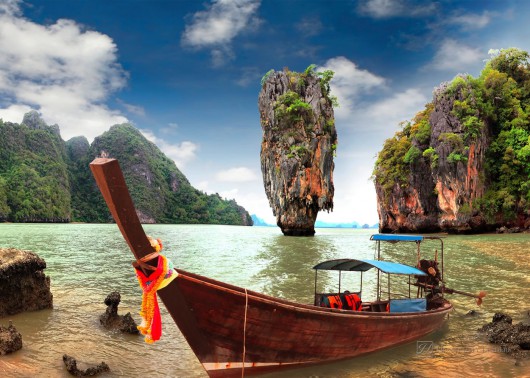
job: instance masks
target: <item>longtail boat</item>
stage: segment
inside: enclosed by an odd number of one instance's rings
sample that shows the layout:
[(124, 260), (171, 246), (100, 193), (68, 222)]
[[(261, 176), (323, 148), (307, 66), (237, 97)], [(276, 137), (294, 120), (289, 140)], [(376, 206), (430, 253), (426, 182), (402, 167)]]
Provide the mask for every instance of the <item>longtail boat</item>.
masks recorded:
[[(378, 245), (377, 260), (342, 259), (325, 261), (315, 265), (315, 298), (313, 304), (302, 304), (270, 296), (175, 268), (176, 278), (157, 293), (200, 362), (210, 377), (226, 377), (256, 374), (282, 369), (346, 359), (413, 341), (440, 328), (453, 307), (444, 297), (443, 283), (443, 243), (441, 239), (440, 265), (437, 252), (433, 261), (420, 259), (420, 243), (427, 239), (440, 239), (426, 236), (377, 234), (371, 237)], [(117, 160), (98, 157), (89, 165), (111, 213), (135, 257), (137, 269), (142, 270), (158, 264), (154, 248), (142, 228)], [(322, 293), (317, 293), (317, 273), (322, 270), (336, 270), (340, 275), (346, 271), (361, 272), (361, 289), (353, 294), (346, 292)], [(417, 245), (418, 266), (414, 267), (381, 260), (380, 242), (410, 242)], [(409, 280), (408, 298), (391, 298), (390, 286), (385, 293), (384, 274), (402, 275)], [(362, 274), (371, 269), (377, 269), (376, 301), (362, 302)], [(349, 299), (354, 297), (356, 302), (348, 307)], [(411, 294), (411, 285), (415, 289)]]

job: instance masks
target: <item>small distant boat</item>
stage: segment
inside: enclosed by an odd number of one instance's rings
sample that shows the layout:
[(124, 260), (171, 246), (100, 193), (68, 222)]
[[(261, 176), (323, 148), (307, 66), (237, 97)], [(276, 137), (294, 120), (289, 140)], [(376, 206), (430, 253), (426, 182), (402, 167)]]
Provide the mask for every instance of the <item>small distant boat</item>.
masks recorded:
[[(411, 242), (417, 246), (417, 255), (420, 262), (420, 244), (427, 239), (440, 239), (436, 237), (376, 234), (371, 238), (378, 243), (377, 260), (342, 259), (325, 261), (315, 265), (315, 298), (313, 304), (302, 304), (269, 296), (176, 268), (177, 276), (168, 286), (158, 291), (159, 296), (202, 365), (210, 377), (229, 377), (255, 374), (349, 358), (410, 342), (426, 335), (440, 328), (453, 308), (432, 280), (443, 280), (443, 243), (441, 239), (441, 264), (436, 260), (422, 260), (432, 263), (422, 270), (411, 266), (380, 260), (380, 242)], [(153, 253), (153, 249), (138, 219), (117, 160), (97, 158), (90, 165), (99, 187), (116, 222), (137, 260)], [(316, 293), (316, 281), (320, 270), (334, 270), (339, 272), (339, 291), (332, 293)], [(362, 273), (371, 269), (377, 269), (377, 300), (368, 302), (362, 301)], [(341, 292), (340, 277), (344, 271), (361, 273), (360, 290), (353, 293)], [(408, 294), (398, 299), (391, 292), (389, 275), (401, 275), (409, 279)], [(383, 286), (383, 276), (387, 275), (388, 291)], [(152, 266), (156, 265), (156, 261), (149, 261)]]

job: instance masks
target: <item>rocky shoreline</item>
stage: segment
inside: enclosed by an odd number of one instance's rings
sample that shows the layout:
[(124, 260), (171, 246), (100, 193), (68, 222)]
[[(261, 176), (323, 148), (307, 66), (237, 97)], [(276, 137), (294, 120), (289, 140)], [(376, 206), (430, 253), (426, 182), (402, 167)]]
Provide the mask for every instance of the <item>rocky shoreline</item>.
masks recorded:
[(496, 344), (501, 346), (501, 350), (517, 360), (530, 357), (530, 324), (519, 323), (517, 324), (512, 324), (512, 318), (506, 314), (500, 313), (495, 313), (493, 317), (492, 322), (485, 325), (478, 331), (480, 331), (485, 333), (489, 342)]
[(53, 308), (53, 296), (50, 290), (50, 278), (44, 274), (43, 270), (46, 268), (46, 262), (33, 252), (9, 248), (0, 248), (0, 318), (11, 315), (27, 311), (33, 311)]

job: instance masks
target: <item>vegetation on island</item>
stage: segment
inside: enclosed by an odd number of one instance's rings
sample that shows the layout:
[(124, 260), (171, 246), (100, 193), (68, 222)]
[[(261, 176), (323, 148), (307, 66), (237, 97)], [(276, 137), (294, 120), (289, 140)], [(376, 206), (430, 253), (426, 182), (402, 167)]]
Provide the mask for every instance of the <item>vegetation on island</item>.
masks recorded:
[(101, 196), (89, 169), (89, 163), (103, 152), (119, 160), (134, 202), (144, 221), (160, 223), (174, 223), (252, 225), (250, 215), (233, 200), (222, 199), (218, 194), (209, 195), (194, 188), (171, 160), (160, 151), (157, 146), (147, 140), (136, 128), (129, 124), (116, 125), (99, 137), (90, 146), (85, 137), (77, 137), (65, 142), (61, 139), (57, 126), (47, 126), (35, 111), (26, 115), (21, 125), (0, 121), (0, 221), (23, 222), (110, 222), (111, 216)]
[[(279, 96), (274, 104), (274, 116), (278, 121), (274, 131), (279, 131), (280, 129), (285, 132), (281, 136), (285, 142), (289, 151), (287, 156), (290, 158), (304, 159), (309, 147), (306, 143), (297, 143), (297, 141), (303, 140), (307, 134), (315, 132), (317, 122), (321, 125), (320, 129), (325, 133), (333, 136), (336, 132), (334, 118), (332, 117), (328, 118), (326, 114), (320, 113), (316, 118), (313, 108), (310, 103), (304, 101), (303, 95), (310, 84), (310, 80), (318, 80), (320, 87), (323, 99), (330, 104), (334, 108), (340, 107), (336, 96), (331, 95), (330, 82), (334, 75), (333, 70), (316, 71), (317, 65), (311, 64), (302, 72), (296, 72), (284, 67), (284, 71), (288, 79), (288, 90)], [(276, 72), (272, 69), (265, 74), (261, 80), (262, 88), (270, 76)], [(300, 123), (304, 125), (304, 130), (296, 130), (292, 127)], [(332, 145), (334, 156), (336, 156), (337, 142)], [(296, 144), (291, 144), (293, 139)]]
[(38, 221), (64, 222), (70, 219), (70, 190), (66, 160), (65, 147), (56, 127), (46, 125), (31, 113), (27, 113), (21, 125), (0, 121), (0, 220), (8, 220), (13, 222)]
[[(418, 113), (411, 122), (402, 122), (402, 129), (396, 133), (394, 137), (386, 140), (378, 156), (373, 173), (375, 182), (383, 189), (385, 198), (391, 196), (395, 183), (406, 188), (410, 183), (410, 175), (414, 166), (419, 163), (428, 164), (432, 170), (438, 169), (439, 157), (436, 149), (433, 144), (450, 148), (446, 163), (455, 167), (459, 164), (466, 165), (470, 156), (470, 148), (478, 139), (483, 138), (487, 140), (486, 146), (484, 175), (479, 178), (485, 185), (486, 191), (482, 197), (475, 200), (472, 206), (491, 219), (501, 212), (505, 220), (530, 210), (530, 57), (528, 52), (513, 48), (499, 50), (490, 51), (491, 57), (486, 63), (480, 75), (476, 78), (470, 75), (458, 75), (450, 83), (443, 83), (434, 91), (434, 101), (426, 104), (425, 109)], [(453, 100), (450, 115), (456, 119), (459, 125), (452, 131), (437, 135), (437, 141), (433, 140), (429, 118), (434, 108), (434, 103), (445, 98)]]

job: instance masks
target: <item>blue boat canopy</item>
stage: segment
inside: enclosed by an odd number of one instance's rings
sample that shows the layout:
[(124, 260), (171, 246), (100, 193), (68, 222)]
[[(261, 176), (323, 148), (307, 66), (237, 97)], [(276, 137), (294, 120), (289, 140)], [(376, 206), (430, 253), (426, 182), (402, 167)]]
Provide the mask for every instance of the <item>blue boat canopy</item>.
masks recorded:
[(318, 270), (328, 270), (351, 271), (357, 271), (364, 272), (375, 267), (376, 268), (385, 273), (407, 275), (420, 275), (425, 276), (427, 274), (417, 268), (398, 263), (377, 260), (359, 259), (336, 259), (322, 262), (314, 266), (313, 269)]
[(420, 235), (408, 235), (388, 234), (375, 234), (370, 237), (371, 240), (380, 241), (388, 241), (392, 242), (405, 241), (422, 241), (426, 238), (425, 237)]

